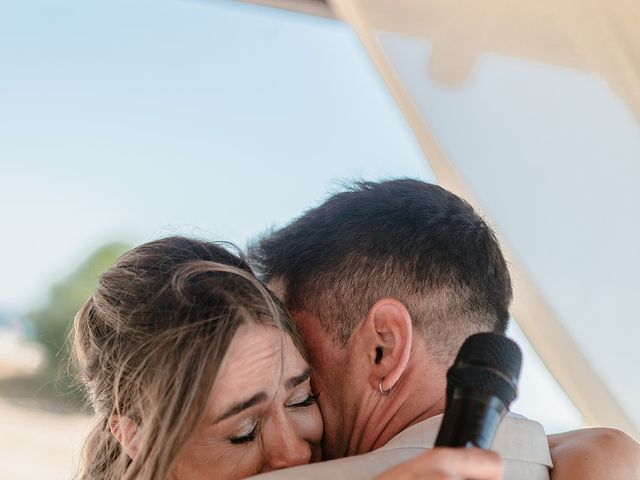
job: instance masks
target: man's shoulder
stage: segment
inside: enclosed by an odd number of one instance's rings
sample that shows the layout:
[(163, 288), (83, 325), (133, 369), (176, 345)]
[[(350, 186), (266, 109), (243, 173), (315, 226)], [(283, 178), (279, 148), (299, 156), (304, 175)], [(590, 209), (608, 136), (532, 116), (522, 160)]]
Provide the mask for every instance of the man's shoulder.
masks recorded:
[[(441, 415), (426, 420), (410, 427), (396, 436), (384, 446), (366, 454), (286, 469), (255, 477), (261, 480), (311, 479), (346, 478), (357, 480), (370, 479), (389, 468), (432, 448), (441, 422)], [(552, 464), (545, 432), (540, 424), (518, 415), (510, 414), (502, 422), (496, 434), (492, 448), (500, 453), (505, 461), (505, 480), (513, 479), (524, 480), (545, 480), (549, 478), (548, 471)]]
[(519, 462), (530, 462), (544, 465), (548, 467), (552, 467), (552, 462), (549, 450), (548, 441), (543, 427), (540, 423), (526, 418), (520, 415), (510, 413), (502, 421), (497, 431), (492, 445), (492, 449), (500, 453), (505, 460), (511, 460)]
[(365, 454), (284, 469), (250, 478), (258, 480), (280, 480), (297, 479), (320, 480), (333, 479), (368, 480), (397, 464), (410, 459), (429, 449), (425, 448), (406, 447), (397, 449), (386, 449), (382, 448)]
[[(541, 424), (514, 413), (508, 413), (500, 424), (493, 441), (491, 448), (500, 453), (503, 459), (518, 462), (537, 463), (551, 467), (552, 465), (546, 434)], [(411, 448), (424, 449), (433, 447), (442, 419), (442, 415), (438, 415), (408, 428), (389, 441), (381, 450)]]

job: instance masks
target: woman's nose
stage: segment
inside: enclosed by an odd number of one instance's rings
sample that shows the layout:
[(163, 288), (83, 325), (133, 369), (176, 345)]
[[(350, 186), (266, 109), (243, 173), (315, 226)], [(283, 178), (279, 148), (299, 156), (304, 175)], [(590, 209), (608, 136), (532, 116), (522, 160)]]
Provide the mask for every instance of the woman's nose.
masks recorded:
[(280, 421), (270, 423), (269, 427), (270, 432), (265, 432), (264, 445), (265, 463), (267, 467), (267, 471), (280, 469), (310, 463), (312, 454), (311, 446), (308, 441), (301, 437), (294, 424), (285, 418), (281, 418)]

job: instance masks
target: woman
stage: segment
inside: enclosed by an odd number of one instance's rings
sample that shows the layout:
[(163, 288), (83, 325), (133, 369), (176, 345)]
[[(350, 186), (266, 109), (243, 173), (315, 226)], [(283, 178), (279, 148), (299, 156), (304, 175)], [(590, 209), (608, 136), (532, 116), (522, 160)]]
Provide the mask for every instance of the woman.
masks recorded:
[[(243, 259), (217, 244), (177, 237), (146, 243), (124, 254), (100, 279), (98, 288), (75, 317), (74, 351), (80, 375), (98, 420), (85, 445), (82, 478), (101, 479), (236, 479), (271, 470), (319, 460), (322, 420), (309, 382), (310, 373), (300, 338), (280, 303), (254, 276)], [(386, 478), (455, 478), (442, 475), (443, 469), (452, 473), (456, 452), (443, 455), (435, 451), (392, 470)], [(465, 454), (463, 469), (483, 463), (487, 473), (481, 479), (499, 479), (501, 461), (482, 452), (477, 459)]]

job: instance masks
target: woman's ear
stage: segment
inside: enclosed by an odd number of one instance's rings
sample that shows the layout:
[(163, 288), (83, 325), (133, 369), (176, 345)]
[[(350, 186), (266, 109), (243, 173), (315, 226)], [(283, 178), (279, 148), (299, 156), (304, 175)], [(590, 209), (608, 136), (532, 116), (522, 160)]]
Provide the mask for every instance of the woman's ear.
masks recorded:
[(388, 391), (394, 387), (406, 369), (411, 354), (413, 328), (411, 316), (404, 304), (393, 298), (385, 298), (378, 301), (370, 310), (367, 318), (368, 330), (373, 334), (368, 336), (369, 342), (370, 370), (371, 374), (369, 381), (373, 388)]
[(137, 434), (138, 427), (136, 423), (128, 417), (119, 415), (112, 415), (109, 419), (109, 427), (112, 434), (114, 436), (125, 452), (131, 459), (134, 459), (138, 452), (139, 446), (139, 442)]

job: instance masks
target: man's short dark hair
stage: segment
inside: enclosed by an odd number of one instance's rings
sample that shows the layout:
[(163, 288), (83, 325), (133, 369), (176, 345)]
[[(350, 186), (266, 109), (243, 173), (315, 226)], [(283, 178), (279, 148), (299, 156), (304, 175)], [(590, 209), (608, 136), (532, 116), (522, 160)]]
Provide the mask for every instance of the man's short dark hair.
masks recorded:
[(321, 205), (308, 211), (288, 225), (265, 236), (250, 248), (250, 260), (265, 282), (276, 281), (281, 282), (285, 304), (291, 309), (303, 309), (315, 315), (333, 339), (344, 346), (375, 302), (385, 297), (393, 297), (405, 304), (417, 329), (429, 345), (448, 363), (467, 335), (482, 331), (505, 332), (508, 320), (512, 291), (508, 269), (494, 232), (466, 201), (438, 186), (411, 179), (397, 179), (383, 182), (359, 182), (332, 196)]

